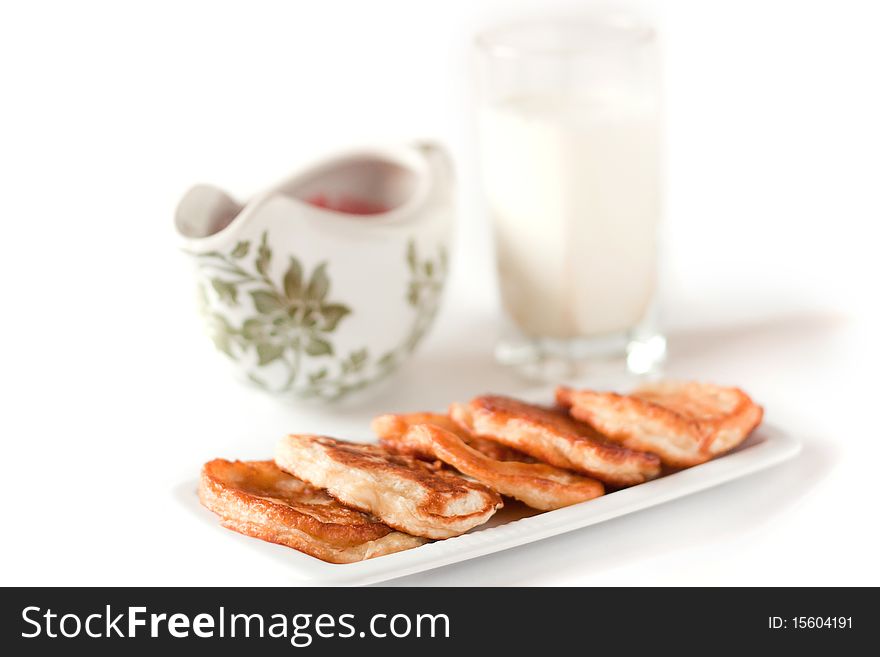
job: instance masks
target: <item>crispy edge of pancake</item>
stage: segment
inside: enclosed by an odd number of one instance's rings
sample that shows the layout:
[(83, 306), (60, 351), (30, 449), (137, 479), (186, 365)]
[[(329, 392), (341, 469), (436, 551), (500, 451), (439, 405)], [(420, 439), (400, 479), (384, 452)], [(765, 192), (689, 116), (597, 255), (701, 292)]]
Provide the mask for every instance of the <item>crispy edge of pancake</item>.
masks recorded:
[(531, 507), (541, 510), (552, 510), (596, 498), (604, 493), (604, 485), (599, 481), (542, 463), (526, 463), (493, 459), (469, 446), (454, 433), (434, 424), (414, 424), (404, 433), (382, 439), (382, 444), (392, 450), (425, 458), (438, 459), (504, 495), (516, 498)]
[(490, 488), (447, 471), (435, 471), (415, 458), (393, 454), (377, 445), (364, 445), (316, 435), (290, 435), (281, 439), (276, 448), (276, 465), (317, 487), (326, 489), (329, 494), (346, 505), (374, 515), (390, 526), (410, 534), (435, 539), (447, 538), (458, 535), (486, 522), (503, 504), (500, 496)]
[(325, 493), (283, 471), (272, 461), (232, 461), (216, 459), (205, 464), (201, 472), (198, 493), (201, 504), (221, 518), (221, 526), (245, 535), (289, 547), (330, 563), (351, 563), (420, 546), (427, 541), (394, 530), (362, 512), (347, 508)]
[(615, 486), (628, 486), (644, 482), (660, 474), (661, 464), (658, 455), (628, 448), (606, 440), (589, 427), (578, 423), (560, 411), (501, 396), (485, 395), (474, 398), (467, 404), (454, 404), (450, 406), (450, 417), (477, 435), (500, 442), (551, 465), (576, 471)]
[[(612, 440), (632, 448), (649, 450), (659, 454), (665, 464), (676, 467), (688, 467), (702, 463), (739, 445), (762, 422), (763, 410), (741, 389), (694, 383), (664, 382), (640, 387), (630, 395), (586, 390), (574, 390), (560, 386), (556, 393), (557, 403), (568, 408), (573, 417), (588, 424)], [(707, 392), (711, 396), (728, 395), (723, 408), (707, 403)]]
[(403, 436), (412, 425), (431, 424), (452, 433), (470, 447), (492, 459), (499, 461), (509, 461), (534, 462), (534, 458), (500, 443), (477, 436), (472, 433), (445, 414), (422, 412), (423, 413), (385, 414), (375, 417), (371, 424), (372, 431), (382, 440), (392, 440), (396, 437)]

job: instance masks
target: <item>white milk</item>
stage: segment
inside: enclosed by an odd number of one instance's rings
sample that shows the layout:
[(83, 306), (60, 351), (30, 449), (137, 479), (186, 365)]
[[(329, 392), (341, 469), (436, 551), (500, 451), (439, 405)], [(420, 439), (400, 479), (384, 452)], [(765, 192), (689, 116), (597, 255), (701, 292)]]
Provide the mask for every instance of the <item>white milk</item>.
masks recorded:
[(567, 338), (615, 333), (633, 328), (645, 317), (656, 287), (656, 230), (660, 214), (659, 131), (655, 112), (648, 110), (621, 111), (619, 99), (608, 112), (600, 104), (566, 98), (536, 97), (496, 104), (484, 110), (481, 127), (483, 176), (495, 228), (502, 299), (506, 310), (524, 333), (534, 337)]

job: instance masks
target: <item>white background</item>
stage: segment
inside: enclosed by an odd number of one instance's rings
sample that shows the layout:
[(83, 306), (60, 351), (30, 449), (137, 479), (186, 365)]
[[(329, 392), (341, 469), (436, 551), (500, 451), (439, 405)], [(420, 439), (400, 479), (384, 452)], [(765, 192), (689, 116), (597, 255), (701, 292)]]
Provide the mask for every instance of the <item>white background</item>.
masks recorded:
[[(253, 551), (249, 539), (218, 531), (186, 508), (201, 463), (216, 456), (266, 458), (278, 436), (288, 431), (365, 431), (375, 411), (437, 407), (482, 391), (515, 392), (524, 386), (491, 361), (496, 305), (487, 226), (480, 209), (473, 148), (471, 37), (481, 28), (506, 19), (569, 12), (577, 2), (313, 2), (4, 3), (0, 12), (0, 246), (3, 456), (0, 584), (292, 584), (288, 571)], [(878, 223), (880, 216), (880, 6), (873, 2), (673, 0), (652, 7), (663, 27), (668, 113), (667, 281), (665, 315), (671, 348), (670, 374), (741, 385), (766, 405), (769, 418), (805, 440), (803, 456), (790, 464), (702, 494), (534, 545), (400, 580), (412, 584), (880, 584), (876, 470), (880, 455), (877, 415)], [(420, 352), (378, 397), (339, 409), (302, 408), (239, 385), (201, 333), (185, 264), (175, 249), (172, 218), (176, 200), (193, 182), (210, 181), (243, 198), (326, 152), (352, 142), (436, 137), (453, 150), (459, 177), (458, 237), (452, 279), (440, 321)]]

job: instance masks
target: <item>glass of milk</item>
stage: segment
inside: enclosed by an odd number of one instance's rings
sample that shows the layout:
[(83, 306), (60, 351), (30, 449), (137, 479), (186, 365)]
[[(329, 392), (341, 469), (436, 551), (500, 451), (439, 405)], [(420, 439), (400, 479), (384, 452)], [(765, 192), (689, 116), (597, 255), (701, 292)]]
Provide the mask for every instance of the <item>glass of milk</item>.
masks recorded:
[(603, 363), (624, 363), (631, 373), (650, 373), (665, 357), (665, 342), (655, 324), (657, 287), (657, 232), (661, 214), (660, 93), (655, 36), (651, 27), (630, 17), (606, 16), (580, 21), (520, 24), (489, 31), (478, 38), (482, 93), (480, 125), (482, 180), (494, 230), (501, 299), (510, 329), (496, 349), (498, 359), (539, 377), (556, 378), (594, 371)]

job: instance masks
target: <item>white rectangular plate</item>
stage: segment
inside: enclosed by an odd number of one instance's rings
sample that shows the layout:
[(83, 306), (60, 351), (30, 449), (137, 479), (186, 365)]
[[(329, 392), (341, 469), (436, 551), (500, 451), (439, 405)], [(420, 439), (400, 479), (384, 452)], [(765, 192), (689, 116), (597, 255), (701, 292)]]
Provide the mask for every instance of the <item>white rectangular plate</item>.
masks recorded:
[[(799, 441), (774, 427), (763, 425), (736, 450), (715, 460), (589, 501), (541, 514), (516, 503), (509, 503), (486, 524), (462, 536), (435, 542), (413, 549), (352, 564), (330, 564), (289, 548), (252, 539), (253, 547), (265, 556), (281, 560), (291, 569), (296, 577), (312, 584), (363, 585), (400, 577), (497, 552), (598, 523), (685, 496), (750, 474), (793, 458), (802, 449)], [(198, 504), (194, 482), (183, 488), (182, 501), (204, 521), (217, 526), (216, 517)]]

